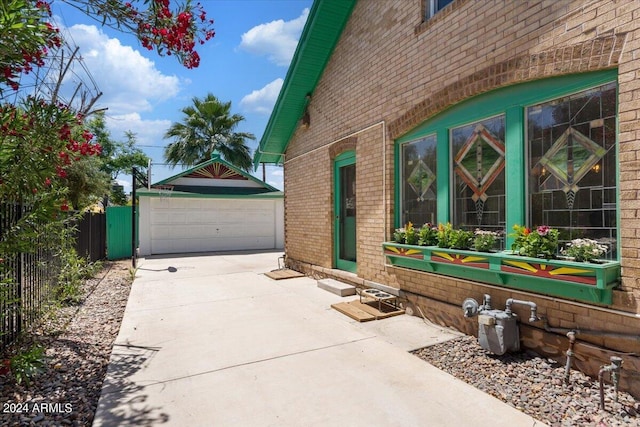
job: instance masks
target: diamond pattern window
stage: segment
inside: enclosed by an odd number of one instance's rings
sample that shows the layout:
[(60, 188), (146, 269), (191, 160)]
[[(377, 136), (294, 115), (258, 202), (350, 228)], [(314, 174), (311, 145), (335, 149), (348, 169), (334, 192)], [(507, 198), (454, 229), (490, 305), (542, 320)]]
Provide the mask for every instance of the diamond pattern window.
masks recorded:
[(606, 244), (610, 249), (606, 257), (610, 259), (616, 259), (616, 192), (616, 87), (615, 82), (547, 102), (526, 108), (528, 163), (528, 191), (529, 223), (534, 224), (544, 224), (561, 229), (561, 240), (568, 241), (577, 238), (590, 238)]
[(402, 225), (410, 221), (417, 226), (421, 226), (425, 223), (436, 223), (437, 192), (436, 183), (436, 135), (431, 135), (419, 140), (401, 145), (401, 177), (402, 187), (401, 191), (402, 219)]
[(505, 223), (505, 115), (495, 117), (451, 129), (451, 144), (453, 179), (453, 226), (460, 228), (465, 228), (471, 230), (478, 228), (504, 233)]

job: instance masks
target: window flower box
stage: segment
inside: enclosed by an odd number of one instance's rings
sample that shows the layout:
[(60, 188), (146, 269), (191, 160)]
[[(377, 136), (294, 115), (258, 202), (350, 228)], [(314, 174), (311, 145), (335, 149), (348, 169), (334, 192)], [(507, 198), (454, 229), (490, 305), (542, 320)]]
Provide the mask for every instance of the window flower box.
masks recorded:
[(620, 278), (620, 263), (615, 261), (581, 262), (559, 259), (532, 258), (515, 254), (511, 251), (495, 252), (483, 252), (426, 246), (409, 245), (392, 242), (384, 242), (382, 246), (388, 265), (439, 274), (548, 295), (588, 302), (608, 305), (612, 303), (612, 289), (618, 285)]

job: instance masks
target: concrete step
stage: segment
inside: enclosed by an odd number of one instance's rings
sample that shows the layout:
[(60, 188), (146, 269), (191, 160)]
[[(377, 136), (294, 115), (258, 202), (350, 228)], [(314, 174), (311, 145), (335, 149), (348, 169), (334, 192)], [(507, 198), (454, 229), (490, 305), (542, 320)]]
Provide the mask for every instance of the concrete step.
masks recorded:
[(317, 286), (322, 289), (326, 290), (342, 297), (347, 296), (351, 296), (356, 294), (356, 290), (355, 286), (338, 281), (334, 279), (322, 279), (317, 281)]

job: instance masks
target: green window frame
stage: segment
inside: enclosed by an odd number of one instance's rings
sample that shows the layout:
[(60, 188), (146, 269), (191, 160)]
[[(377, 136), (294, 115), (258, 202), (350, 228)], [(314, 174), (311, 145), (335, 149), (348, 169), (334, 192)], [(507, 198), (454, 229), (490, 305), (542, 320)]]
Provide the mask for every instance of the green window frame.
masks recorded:
[[(435, 223), (454, 222), (453, 156), (451, 144), (451, 130), (457, 128), (504, 114), (505, 125), (504, 134), (504, 175), (505, 196), (507, 200), (504, 221), (507, 237), (503, 247), (509, 249), (514, 240), (509, 235), (515, 224), (532, 226), (527, 210), (530, 201), (528, 187), (529, 183), (527, 137), (527, 108), (572, 95), (582, 91), (617, 82), (617, 68), (603, 71), (556, 77), (519, 84), (499, 89), (471, 98), (452, 107), (428, 120), (395, 141), (395, 214), (394, 223), (396, 228), (404, 226), (403, 219), (403, 179), (405, 175), (402, 163), (403, 147), (431, 135), (436, 136), (437, 179), (437, 213)], [(619, 200), (616, 192), (615, 208), (615, 224), (619, 224)], [(615, 161), (615, 186), (619, 189), (619, 163)], [(617, 160), (617, 110), (616, 113), (616, 128), (615, 157)], [(620, 239), (616, 243), (615, 258), (620, 252)], [(619, 229), (614, 233), (619, 237)], [(418, 222), (416, 226), (423, 225)]]

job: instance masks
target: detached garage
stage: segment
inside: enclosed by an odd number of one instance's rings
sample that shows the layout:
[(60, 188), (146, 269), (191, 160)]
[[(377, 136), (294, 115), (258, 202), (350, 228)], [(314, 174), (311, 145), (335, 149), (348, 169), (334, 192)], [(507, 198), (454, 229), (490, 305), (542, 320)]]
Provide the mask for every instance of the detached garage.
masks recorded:
[(139, 251), (142, 256), (158, 254), (261, 249), (282, 249), (284, 242), (284, 214), (283, 193), (273, 187), (226, 162), (214, 155), (212, 159), (186, 171), (152, 185), (149, 189), (137, 190), (139, 197)]

